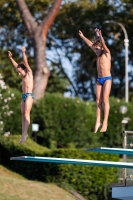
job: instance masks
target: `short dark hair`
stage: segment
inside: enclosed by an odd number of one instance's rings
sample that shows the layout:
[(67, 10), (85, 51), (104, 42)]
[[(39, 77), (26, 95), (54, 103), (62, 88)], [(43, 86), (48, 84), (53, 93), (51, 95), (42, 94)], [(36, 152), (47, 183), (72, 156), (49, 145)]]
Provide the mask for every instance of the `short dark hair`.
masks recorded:
[(94, 41), (92, 45), (93, 47), (97, 46), (102, 47), (101, 43), (99, 39), (98, 39)]
[(22, 62), (18, 64), (17, 68), (20, 68), (24, 70), (27, 69), (24, 63)]

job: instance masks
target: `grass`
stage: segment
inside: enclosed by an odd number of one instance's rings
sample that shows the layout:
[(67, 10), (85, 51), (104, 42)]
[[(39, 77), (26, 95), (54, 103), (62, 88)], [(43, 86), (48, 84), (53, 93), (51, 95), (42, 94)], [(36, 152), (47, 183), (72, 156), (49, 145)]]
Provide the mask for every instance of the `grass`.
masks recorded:
[(62, 200), (60, 199), (67, 200), (75, 200), (75, 198), (73, 196), (63, 189), (53, 184), (47, 184), (40, 182), (34, 181), (30, 181), (21, 176), (17, 174), (12, 172), (4, 167), (0, 165), (0, 200), (44, 200), (42, 199), (49, 200)]

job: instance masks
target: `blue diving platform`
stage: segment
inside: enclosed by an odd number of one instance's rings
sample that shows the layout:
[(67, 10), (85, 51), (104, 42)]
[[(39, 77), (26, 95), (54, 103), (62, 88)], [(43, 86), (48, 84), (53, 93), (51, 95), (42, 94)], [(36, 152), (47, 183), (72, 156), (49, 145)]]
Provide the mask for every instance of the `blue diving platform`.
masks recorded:
[(76, 159), (62, 158), (46, 157), (29, 156), (22, 156), (18, 157), (11, 157), (10, 160), (25, 161), (43, 162), (47, 163), (51, 163), (68, 164), (75, 164), (84, 165), (95, 166), (108, 167), (125, 168), (133, 168), (133, 163), (121, 162), (104, 161), (92, 160)]
[(96, 148), (91, 148), (85, 149), (82, 151), (87, 152), (92, 152), (105, 153), (116, 154), (120, 154), (133, 155), (133, 149), (129, 149), (117, 148), (112, 148), (102, 147), (98, 147)]

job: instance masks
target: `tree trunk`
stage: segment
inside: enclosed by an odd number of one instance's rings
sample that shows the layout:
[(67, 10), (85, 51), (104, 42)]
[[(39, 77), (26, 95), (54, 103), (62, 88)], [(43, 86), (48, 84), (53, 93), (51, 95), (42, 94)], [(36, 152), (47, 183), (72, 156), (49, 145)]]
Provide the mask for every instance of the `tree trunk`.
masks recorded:
[(50, 73), (49, 69), (46, 63), (46, 39), (48, 31), (52, 24), (55, 18), (58, 13), (60, 6), (62, 0), (55, 0), (49, 12), (40, 25), (36, 24), (38, 23), (34, 21), (34, 17), (32, 16), (28, 7), (25, 1), (26, 0), (16, 0), (22, 18), (30, 35), (30, 36), (34, 43), (34, 57), (35, 61), (34, 80), (34, 86), (33, 90), (35, 98), (35, 102), (42, 97), (43, 97), (47, 86), (48, 80)]
[(35, 102), (42, 97), (43, 97), (47, 86), (50, 73), (49, 69), (46, 63), (46, 37), (45, 40), (37, 34), (35, 38), (34, 39), (34, 59), (35, 63), (34, 78), (34, 86), (33, 91), (35, 98)]

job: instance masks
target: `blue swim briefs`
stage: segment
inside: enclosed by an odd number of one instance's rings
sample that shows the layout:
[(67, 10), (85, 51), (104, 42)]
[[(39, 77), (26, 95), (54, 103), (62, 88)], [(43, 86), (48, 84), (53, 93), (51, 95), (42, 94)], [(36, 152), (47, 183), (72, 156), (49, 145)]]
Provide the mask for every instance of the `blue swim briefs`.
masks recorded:
[(25, 102), (28, 96), (31, 96), (33, 100), (34, 98), (34, 97), (33, 93), (25, 93), (23, 94), (22, 95), (22, 100)]
[(112, 82), (112, 76), (108, 76), (104, 77), (98, 77), (97, 80), (102, 86), (104, 84), (106, 80), (111, 80)]

